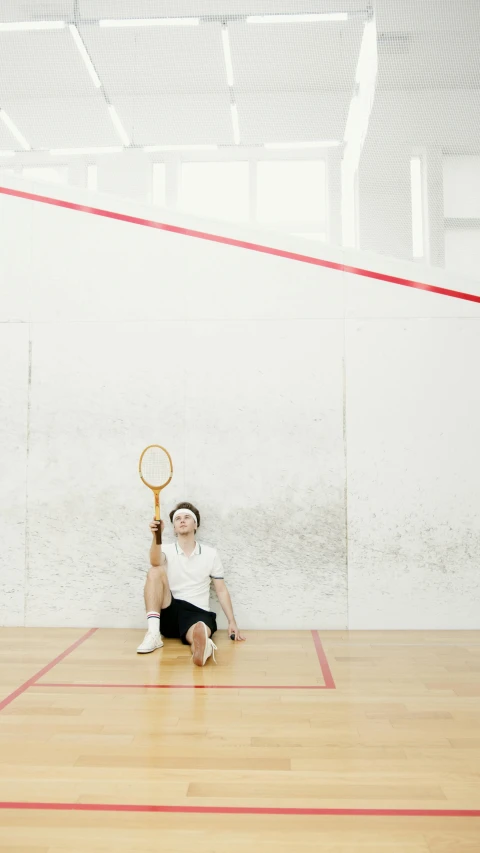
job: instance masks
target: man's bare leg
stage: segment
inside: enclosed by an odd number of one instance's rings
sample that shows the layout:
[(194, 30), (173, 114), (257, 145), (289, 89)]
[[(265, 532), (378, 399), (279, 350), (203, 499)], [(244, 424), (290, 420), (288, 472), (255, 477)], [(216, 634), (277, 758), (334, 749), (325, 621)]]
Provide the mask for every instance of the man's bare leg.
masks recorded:
[(145, 608), (147, 613), (153, 611), (160, 612), (162, 608), (166, 608), (171, 604), (172, 598), (165, 569), (161, 566), (152, 566), (149, 570), (146, 581), (144, 591)]
[(160, 566), (152, 566), (149, 571), (147, 577), (144, 590), (144, 595), (148, 626), (147, 633), (143, 641), (137, 649), (137, 653), (148, 653), (162, 647), (163, 644), (160, 633), (160, 614), (162, 609), (170, 605), (172, 598), (167, 576), (164, 568)]

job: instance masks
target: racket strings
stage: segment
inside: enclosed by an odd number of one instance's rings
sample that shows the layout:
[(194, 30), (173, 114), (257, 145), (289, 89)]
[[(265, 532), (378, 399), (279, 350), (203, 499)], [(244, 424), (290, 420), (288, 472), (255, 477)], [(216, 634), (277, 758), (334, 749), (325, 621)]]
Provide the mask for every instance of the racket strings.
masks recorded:
[(141, 473), (144, 480), (151, 486), (159, 487), (165, 484), (169, 479), (171, 475), (171, 467), (169, 457), (164, 451), (159, 448), (151, 448), (144, 454), (141, 465)]

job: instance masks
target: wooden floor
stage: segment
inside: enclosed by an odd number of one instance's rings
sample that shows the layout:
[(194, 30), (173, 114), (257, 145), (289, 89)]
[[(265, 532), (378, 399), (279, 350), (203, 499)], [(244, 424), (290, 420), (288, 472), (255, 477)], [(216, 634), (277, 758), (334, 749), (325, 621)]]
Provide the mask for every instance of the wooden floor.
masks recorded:
[(480, 853), (480, 632), (249, 632), (245, 644), (233, 644), (222, 631), (217, 636), (217, 666), (211, 660), (204, 669), (193, 668), (188, 649), (176, 641), (166, 641), (163, 649), (145, 657), (134, 654), (143, 632), (129, 630), (35, 629), (0, 629), (0, 853), (118, 853), (184, 853), (301, 853), (314, 850), (327, 853)]

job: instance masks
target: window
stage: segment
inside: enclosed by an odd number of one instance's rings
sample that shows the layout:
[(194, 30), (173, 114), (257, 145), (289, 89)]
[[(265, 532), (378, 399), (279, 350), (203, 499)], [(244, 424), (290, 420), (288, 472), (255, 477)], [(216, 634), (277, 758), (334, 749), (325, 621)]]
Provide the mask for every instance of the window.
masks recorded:
[(459, 155), (457, 156), (445, 156), (443, 160), (443, 175), (445, 230), (445, 268), (469, 276), (479, 279), (480, 260), (480, 157), (476, 155)]
[(98, 168), (96, 164), (91, 164), (87, 166), (87, 190), (95, 192), (98, 187)]
[(66, 185), (68, 182), (68, 167), (26, 167), (22, 169), (22, 176), (37, 181), (44, 181), (52, 183)]
[(325, 162), (305, 160), (284, 161), (259, 161), (257, 165), (257, 220), (266, 223), (302, 224), (302, 232), (307, 230), (304, 226), (308, 223), (312, 223), (312, 230), (318, 230), (318, 226), (324, 226), (326, 217), (326, 175)]
[(480, 228), (466, 228), (454, 227), (451, 228), (445, 227), (445, 268), (458, 274), (468, 276), (478, 280), (480, 267)]
[(470, 155), (462, 156), (445, 156), (443, 162), (444, 215), (448, 218), (480, 218), (480, 156)]
[(153, 184), (152, 200), (154, 205), (165, 206), (166, 202), (166, 168), (164, 163), (154, 163), (152, 172)]
[(223, 162), (186, 162), (182, 164), (179, 200), (179, 206), (183, 211), (199, 215), (232, 221), (247, 221), (249, 212), (249, 164), (245, 161)]

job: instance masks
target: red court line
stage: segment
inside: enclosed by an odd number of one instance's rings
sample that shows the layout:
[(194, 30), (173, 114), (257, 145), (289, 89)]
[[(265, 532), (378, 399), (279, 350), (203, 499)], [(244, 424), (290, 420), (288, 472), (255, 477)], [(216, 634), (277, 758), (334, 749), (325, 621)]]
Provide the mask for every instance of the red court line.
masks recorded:
[(464, 292), (407, 279), (365, 269), (343, 265), (343, 271), (351, 274), (376, 280), (408, 287), (454, 298), (476, 303), (480, 303), (480, 295)]
[(322, 643), (318, 631), (312, 630), (312, 635), (323, 676), (325, 683), (325, 689), (336, 689), (336, 687)]
[(244, 690), (252, 690), (256, 689), (263, 690), (319, 690), (332, 689), (324, 685), (299, 686), (291, 685), (223, 685), (215, 684), (211, 685), (197, 684), (142, 684), (88, 683), (58, 683), (42, 682), (31, 686), (36, 687), (54, 687), (77, 688), (135, 688), (158, 689), (221, 689)]
[(317, 816), (377, 816), (422, 817), (480, 817), (480, 810), (466, 809), (390, 809), (372, 808), (368, 809), (350, 808), (287, 808), (265, 807), (201, 806), (152, 805), (61, 802), (0, 802), (0, 809), (27, 810), (102, 812), (116, 812), (202, 814), (228, 814)]
[(87, 206), (55, 198), (22, 191), (0, 186), (0, 194), (15, 197), (40, 203), (150, 228), (245, 249), (352, 274), (358, 276), (394, 284), (480, 304), (480, 295), (455, 290), (369, 270), (350, 266), (336, 262), (237, 239), (195, 230), (156, 221), (128, 215), (109, 210)]
[(38, 679), (51, 670), (61, 661), (69, 655), (97, 631), (97, 628), (92, 628), (85, 634), (49, 663), (4, 699), (0, 703), (0, 712), (19, 696), (25, 692), (29, 687), (34, 686)]
[(198, 689), (202, 690), (207, 689), (254, 690), (315, 690), (336, 689), (333, 678), (321, 640), (317, 631), (313, 630), (311, 632), (325, 683), (324, 685), (302, 685), (298, 686), (292, 685), (224, 685), (214, 684), (210, 685), (200, 684), (149, 684), (139, 683), (135, 684), (127, 683), (97, 683), (43, 682), (30, 685), (36, 687), (79, 688), (94, 688), (117, 689), (127, 688), (166, 689)]

